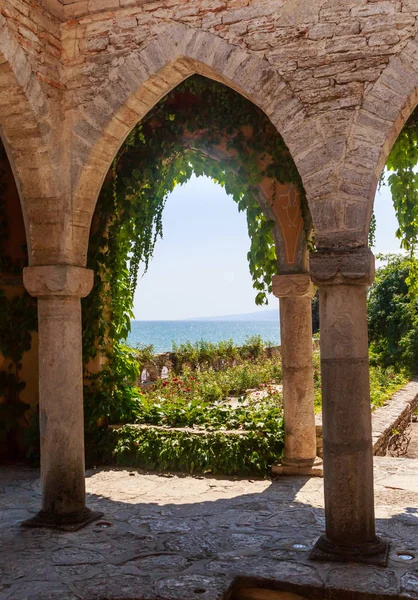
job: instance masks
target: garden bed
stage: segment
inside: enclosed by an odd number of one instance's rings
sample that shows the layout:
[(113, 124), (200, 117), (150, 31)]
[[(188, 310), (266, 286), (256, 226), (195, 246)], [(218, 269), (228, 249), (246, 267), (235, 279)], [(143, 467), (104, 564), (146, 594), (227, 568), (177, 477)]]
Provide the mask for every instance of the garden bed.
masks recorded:
[[(210, 473), (268, 475), (273, 464), (277, 464), (282, 456), (284, 441), (280, 354), (267, 353), (260, 339), (254, 338), (245, 346), (237, 349), (229, 341), (216, 346), (203, 343), (181, 347), (178, 358), (170, 357), (174, 366), (165, 378), (150, 382), (132, 392), (135, 398), (133, 416), (130, 422), (113, 425), (101, 432), (100, 446), (107, 461), (114, 464), (161, 470)], [(405, 377), (390, 370), (384, 370), (377, 366), (371, 366), (371, 375), (373, 408), (385, 403), (391, 395), (405, 383)], [(319, 350), (315, 349), (314, 357), (315, 406), (317, 411), (321, 411), (321, 384)], [(143, 354), (142, 361), (150, 360), (149, 355)], [(319, 434), (318, 447), (322, 443)], [(322, 432), (318, 423), (317, 432)]]

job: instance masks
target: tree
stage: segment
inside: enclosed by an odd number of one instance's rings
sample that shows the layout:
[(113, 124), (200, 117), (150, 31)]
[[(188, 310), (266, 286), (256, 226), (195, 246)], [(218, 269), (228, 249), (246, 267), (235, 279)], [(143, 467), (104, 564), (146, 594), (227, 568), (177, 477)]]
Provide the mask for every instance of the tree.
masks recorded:
[(411, 271), (411, 258), (399, 255), (377, 255), (387, 263), (377, 270), (375, 282), (369, 290), (368, 301), (369, 336), (371, 355), (373, 359), (385, 366), (393, 365), (399, 368), (404, 368), (413, 373), (417, 372), (418, 362), (418, 298), (413, 295), (408, 287), (407, 281)]

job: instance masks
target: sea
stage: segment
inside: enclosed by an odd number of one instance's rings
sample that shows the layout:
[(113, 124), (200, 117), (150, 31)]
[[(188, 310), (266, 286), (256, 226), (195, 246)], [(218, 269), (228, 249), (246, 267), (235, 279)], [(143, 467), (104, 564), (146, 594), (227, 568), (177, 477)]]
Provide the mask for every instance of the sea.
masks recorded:
[(127, 340), (130, 346), (153, 346), (156, 353), (171, 351), (173, 342), (178, 345), (187, 342), (196, 342), (202, 340), (215, 343), (225, 340), (232, 339), (236, 345), (242, 345), (250, 336), (259, 335), (269, 345), (275, 346), (280, 344), (280, 329), (278, 320), (266, 321), (198, 321), (188, 320), (186, 321), (131, 321), (131, 331)]

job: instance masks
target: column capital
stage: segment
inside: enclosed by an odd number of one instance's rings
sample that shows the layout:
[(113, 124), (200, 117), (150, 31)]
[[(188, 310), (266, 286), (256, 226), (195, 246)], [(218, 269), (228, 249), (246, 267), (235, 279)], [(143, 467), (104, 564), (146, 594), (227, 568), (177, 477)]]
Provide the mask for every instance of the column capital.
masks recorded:
[(56, 265), (36, 266), (27, 267), (23, 269), (23, 281), (26, 289), (30, 295), (38, 297), (72, 297), (81, 298), (87, 296), (90, 292), (93, 286), (94, 274), (92, 270), (71, 265), (60, 264)]
[(277, 298), (294, 297), (314, 297), (315, 291), (309, 273), (297, 273), (295, 274), (276, 275), (272, 277), (273, 293)]
[(375, 263), (374, 256), (369, 248), (360, 248), (350, 250), (346, 249), (338, 250), (328, 250), (318, 251), (310, 255), (310, 272), (312, 280), (317, 286), (328, 285), (336, 285), (340, 284), (369, 286), (373, 282), (375, 273)]

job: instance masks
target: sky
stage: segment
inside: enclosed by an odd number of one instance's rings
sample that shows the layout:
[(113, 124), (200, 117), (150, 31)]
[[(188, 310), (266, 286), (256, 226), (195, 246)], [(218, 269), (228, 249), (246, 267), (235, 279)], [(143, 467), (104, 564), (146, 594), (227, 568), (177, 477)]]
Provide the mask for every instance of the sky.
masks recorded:
[[(158, 239), (148, 272), (138, 282), (134, 305), (135, 318), (139, 320), (172, 320), (253, 312), (277, 307), (277, 299), (270, 295), (268, 307), (257, 307), (254, 302), (256, 293), (253, 289), (247, 262), (247, 254), (250, 244), (247, 229), (245, 213), (239, 213), (236, 204), (221, 187), (207, 177), (193, 178), (183, 186), (177, 186), (168, 199), (163, 215), (163, 239)], [(399, 241), (395, 236), (397, 224), (390, 193), (386, 186), (375, 197), (375, 211), (377, 223), (375, 253), (399, 252)]]

